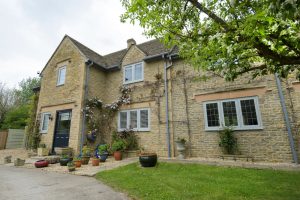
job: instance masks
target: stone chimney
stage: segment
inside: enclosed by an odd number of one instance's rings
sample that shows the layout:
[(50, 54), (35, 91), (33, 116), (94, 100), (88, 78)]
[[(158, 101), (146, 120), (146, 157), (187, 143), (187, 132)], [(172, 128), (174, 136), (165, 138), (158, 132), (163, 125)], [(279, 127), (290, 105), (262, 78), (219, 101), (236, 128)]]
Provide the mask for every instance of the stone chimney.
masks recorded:
[(132, 45), (136, 45), (136, 41), (132, 38), (130, 39), (128, 39), (127, 42), (127, 49), (129, 49)]

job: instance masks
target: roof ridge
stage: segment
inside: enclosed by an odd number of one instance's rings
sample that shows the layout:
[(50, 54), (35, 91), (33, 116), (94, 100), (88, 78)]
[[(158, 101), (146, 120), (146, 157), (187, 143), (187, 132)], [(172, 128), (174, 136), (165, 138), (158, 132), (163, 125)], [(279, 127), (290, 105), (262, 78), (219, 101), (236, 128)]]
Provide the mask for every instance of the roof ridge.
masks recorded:
[(93, 50), (87, 46), (83, 44), (77, 40), (73, 38), (68, 35), (65, 35), (68, 37), (72, 40), (79, 44), (83, 46), (89, 50), (92, 51), (98, 55), (102, 57), (104, 56), (100, 54)]
[(136, 46), (141, 45), (153, 42), (154, 41), (159, 41), (160, 43), (159, 39), (155, 38), (156, 39), (149, 40), (139, 44), (136, 44), (138, 45)]
[(128, 49), (125, 48), (114, 52), (103, 55), (103, 57), (104, 57), (117, 53), (121, 52)]
[[(116, 53), (126, 50), (127, 50), (127, 48), (123, 48), (123, 49), (116, 51), (103, 55), (103, 57)], [(135, 45), (138, 46), (153, 42), (153, 41), (160, 40), (158, 39), (153, 39), (148, 41), (138, 44)]]

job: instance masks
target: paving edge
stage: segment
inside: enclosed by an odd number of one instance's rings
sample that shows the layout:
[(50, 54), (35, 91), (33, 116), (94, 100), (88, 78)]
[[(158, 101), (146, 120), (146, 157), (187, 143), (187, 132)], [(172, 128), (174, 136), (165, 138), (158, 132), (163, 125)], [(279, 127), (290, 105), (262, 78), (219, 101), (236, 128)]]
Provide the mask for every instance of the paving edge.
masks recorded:
[(202, 164), (216, 166), (233, 167), (237, 167), (253, 169), (270, 169), (274, 170), (293, 171), (300, 171), (300, 165), (295, 164), (291, 163), (273, 163), (275, 164), (269, 163), (257, 163), (247, 162), (249, 163), (243, 162), (236, 162), (238, 161), (230, 162), (215, 161), (199, 160), (180, 159), (168, 158), (159, 158), (160, 161), (164, 162), (173, 163), (192, 164)]

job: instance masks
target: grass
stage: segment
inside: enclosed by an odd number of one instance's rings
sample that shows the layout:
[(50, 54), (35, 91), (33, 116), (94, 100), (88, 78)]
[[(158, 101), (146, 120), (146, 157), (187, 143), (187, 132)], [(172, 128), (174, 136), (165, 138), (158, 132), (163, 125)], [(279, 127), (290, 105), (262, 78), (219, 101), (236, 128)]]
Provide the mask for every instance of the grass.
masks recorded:
[(104, 171), (97, 174), (96, 178), (111, 186), (124, 192), (134, 199), (142, 199), (149, 200), (160, 199), (185, 199), (189, 200), (212, 199), (232, 200), (239, 199), (249, 199), (254, 200), (259, 199), (263, 200), (267, 199), (278, 200), (282, 199), (295, 200), (300, 200), (300, 172), (293, 172), (270, 170), (263, 170), (210, 166), (194, 164), (183, 164), (165, 163), (161, 162), (157, 167), (151, 168), (141, 168), (138, 163), (132, 164), (108, 171)]

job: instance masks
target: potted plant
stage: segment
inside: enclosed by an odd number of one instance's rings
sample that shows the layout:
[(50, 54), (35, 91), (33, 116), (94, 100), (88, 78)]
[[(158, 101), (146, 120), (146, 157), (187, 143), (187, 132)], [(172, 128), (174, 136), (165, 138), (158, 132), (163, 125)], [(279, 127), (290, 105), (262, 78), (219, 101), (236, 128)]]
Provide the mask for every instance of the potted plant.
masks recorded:
[(234, 130), (232, 128), (228, 127), (224, 127), (223, 129), (219, 131), (219, 135), (220, 139), (219, 145), (222, 149), (224, 154), (235, 154), (237, 151), (237, 140), (234, 136)]
[(78, 156), (74, 158), (73, 161), (74, 164), (76, 168), (80, 168), (81, 166), (81, 157)]
[(95, 157), (94, 156), (91, 160), (92, 162), (92, 166), (99, 166), (100, 160), (99, 158)]
[(67, 164), (69, 172), (75, 171), (75, 167), (72, 161), (68, 162)]
[(112, 151), (114, 152), (114, 156), (115, 160), (122, 160), (122, 151), (124, 150), (126, 146), (123, 140), (117, 140), (113, 142), (112, 147)]
[(47, 160), (39, 160), (34, 163), (34, 164), (36, 168), (39, 168), (48, 167), (48, 163), (49, 164)]
[(139, 161), (142, 167), (154, 167), (157, 163), (157, 154), (155, 153), (141, 153), (139, 156)]
[(48, 156), (49, 152), (49, 150), (46, 146), (46, 145), (42, 143), (43, 144), (40, 144), (37, 152), (38, 154), (38, 156)]
[(108, 146), (109, 148), (108, 144), (102, 144), (98, 146), (98, 153), (100, 160), (100, 162), (105, 162), (108, 156)]
[(176, 144), (176, 148), (178, 152), (178, 158), (180, 159), (184, 159), (185, 157), (185, 148), (186, 140), (183, 138), (179, 138), (179, 136), (175, 142)]
[(67, 155), (62, 155), (59, 162), (60, 162), (60, 166), (67, 166), (67, 164), (70, 160), (69, 156)]
[(97, 134), (97, 129), (95, 129), (93, 130), (88, 132), (86, 136), (87, 136), (87, 138), (90, 142), (94, 142), (96, 140)]
[(14, 166), (23, 166), (25, 163), (25, 159), (16, 158), (14, 161)]
[(84, 165), (87, 165), (88, 164), (90, 159), (91, 151), (90, 147), (86, 146), (85, 145), (82, 149), (81, 163)]

